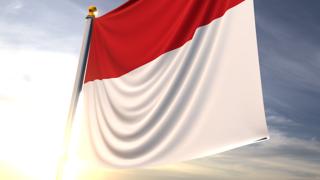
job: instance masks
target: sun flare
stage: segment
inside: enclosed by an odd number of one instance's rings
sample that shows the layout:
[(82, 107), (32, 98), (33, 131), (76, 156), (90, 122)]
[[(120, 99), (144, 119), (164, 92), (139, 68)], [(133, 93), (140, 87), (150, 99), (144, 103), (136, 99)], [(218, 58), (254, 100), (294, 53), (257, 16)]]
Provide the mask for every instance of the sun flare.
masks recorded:
[[(73, 82), (77, 60), (76, 56), (69, 54), (42, 51), (30, 50), (18, 51), (20, 50), (1, 50), (1, 54), (3, 58), (0, 59), (0, 64), (6, 64), (6, 67), (0, 67), (0, 71), (7, 75), (0, 77), (2, 84), (0, 88), (0, 140), (1, 144), (0, 153), (0, 175), (1, 179), (6, 179), (10, 176), (10, 179), (19, 179), (48, 180), (55, 179), (57, 167), (57, 163), (62, 151), (62, 143), (68, 108), (71, 95)], [(3, 169), (10, 169), (10, 172), (6, 170), (2, 173)]]

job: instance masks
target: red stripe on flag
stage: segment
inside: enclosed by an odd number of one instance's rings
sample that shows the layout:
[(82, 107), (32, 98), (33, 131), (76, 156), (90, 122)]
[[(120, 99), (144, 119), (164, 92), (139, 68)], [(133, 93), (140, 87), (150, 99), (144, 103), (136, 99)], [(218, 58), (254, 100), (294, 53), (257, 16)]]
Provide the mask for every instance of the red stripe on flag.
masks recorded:
[(93, 25), (92, 36), (86, 73), (85, 82), (101, 79), (113, 78), (118, 77), (131, 71), (155, 59), (165, 53), (180, 47), (192, 38), (197, 28), (204, 25), (208, 24), (215, 19), (221, 17), (229, 9), (239, 4), (244, 0), (146, 0), (131, 0), (118, 8), (103, 16), (95, 19)]

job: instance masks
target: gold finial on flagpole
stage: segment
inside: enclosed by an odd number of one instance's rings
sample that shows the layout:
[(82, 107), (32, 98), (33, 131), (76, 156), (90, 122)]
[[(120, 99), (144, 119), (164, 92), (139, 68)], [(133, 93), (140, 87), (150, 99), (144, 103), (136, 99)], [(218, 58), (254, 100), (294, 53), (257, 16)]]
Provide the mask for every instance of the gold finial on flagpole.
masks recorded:
[(98, 12), (96, 7), (94, 6), (89, 6), (88, 9), (88, 17), (96, 17), (96, 16)]

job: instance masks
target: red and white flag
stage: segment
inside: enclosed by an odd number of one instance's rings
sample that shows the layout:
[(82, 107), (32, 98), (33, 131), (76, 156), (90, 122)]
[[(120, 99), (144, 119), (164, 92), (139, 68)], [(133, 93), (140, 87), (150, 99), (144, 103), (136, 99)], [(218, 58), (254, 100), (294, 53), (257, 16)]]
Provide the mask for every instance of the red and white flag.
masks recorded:
[(211, 155), (268, 138), (264, 111), (260, 76), (255, 25), (253, 0), (131, 0), (118, 8), (101, 17), (94, 19), (88, 61), (83, 90), (87, 115), (83, 123), (80, 149), (82, 156), (94, 158), (108, 167), (135, 167), (153, 164), (176, 162)]

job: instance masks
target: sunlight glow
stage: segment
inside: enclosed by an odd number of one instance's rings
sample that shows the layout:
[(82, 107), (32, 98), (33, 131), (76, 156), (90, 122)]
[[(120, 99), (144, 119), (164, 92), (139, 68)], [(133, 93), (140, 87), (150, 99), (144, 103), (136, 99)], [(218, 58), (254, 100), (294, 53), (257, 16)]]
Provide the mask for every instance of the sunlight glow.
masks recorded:
[[(31, 179), (44, 180), (48, 180), (55, 179), (58, 158), (61, 153), (61, 148), (69, 103), (72, 91), (73, 81), (77, 65), (77, 57), (70, 54), (31, 50), (0, 50), (1, 57), (0, 62), (0, 79), (1, 83), (0, 90), (0, 140), (1, 144), (0, 153), (0, 166), (9, 166), (25, 176)], [(5, 176), (0, 170), (0, 179)]]

